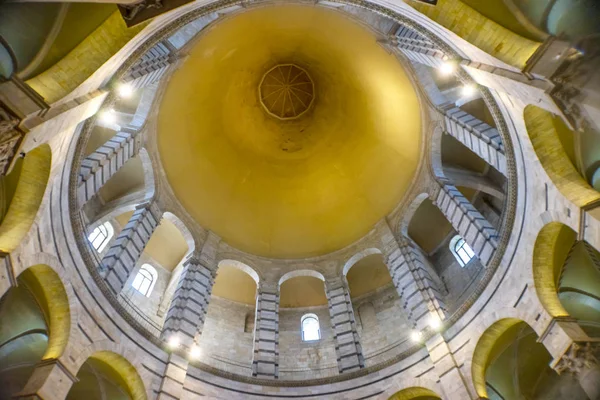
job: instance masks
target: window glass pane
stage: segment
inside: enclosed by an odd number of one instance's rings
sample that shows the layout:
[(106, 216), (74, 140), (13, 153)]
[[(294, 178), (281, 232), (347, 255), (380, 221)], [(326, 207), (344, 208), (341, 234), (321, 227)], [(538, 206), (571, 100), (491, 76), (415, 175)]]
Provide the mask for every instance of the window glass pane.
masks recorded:
[(470, 246), (465, 242), (463, 246), (463, 247), (471, 259), (472, 258), (473, 258), (475, 254), (474, 253)]
[(140, 274), (138, 273), (132, 283), (132, 285), (135, 289), (139, 291), (143, 280), (144, 280), (144, 277)]
[(457, 253), (464, 264), (466, 264), (470, 261), (471, 257), (469, 256), (463, 247), (461, 247), (457, 252)]
[(309, 317), (304, 319), (302, 323), (303, 333), (303, 341), (320, 340), (319, 324), (318, 320), (311, 317)]
[(147, 295), (150, 287), (151, 281), (147, 279), (143, 279), (142, 284), (141, 282), (140, 288), (139, 290), (141, 294)]

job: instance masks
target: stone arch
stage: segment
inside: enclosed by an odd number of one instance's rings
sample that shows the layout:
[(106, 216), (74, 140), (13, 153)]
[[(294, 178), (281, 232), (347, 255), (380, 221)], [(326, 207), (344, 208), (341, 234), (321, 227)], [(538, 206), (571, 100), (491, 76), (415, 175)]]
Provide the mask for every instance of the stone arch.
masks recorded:
[(236, 260), (228, 259), (223, 259), (218, 262), (218, 267), (225, 263), (228, 265), (240, 270), (248, 274), (256, 283), (258, 285), (260, 281), (260, 277), (258, 273), (253, 268), (242, 262)]
[(524, 119), (526, 128), (534, 150), (542, 166), (555, 186), (566, 198), (579, 207), (583, 207), (600, 199), (600, 193), (594, 190), (577, 170), (570, 159), (560, 139), (559, 132), (553, 118), (553, 114), (533, 105), (528, 105), (524, 111)]
[(516, 318), (504, 318), (495, 322), (489, 327), (484, 332), (476, 344), (472, 359), (471, 372), (474, 386), (478, 395), (483, 398), (487, 398), (486, 377), (486, 371), (492, 360), (492, 351), (494, 346), (500, 338), (507, 330), (523, 321)]
[(289, 272), (283, 275), (279, 280), (278, 284), (280, 286), (286, 281), (293, 278), (300, 277), (313, 277), (319, 279), (324, 282), (325, 278), (321, 273), (313, 270), (309, 270), (303, 269), (305, 270), (297, 270)]
[(184, 259), (196, 249), (196, 244), (193, 236), (185, 224), (174, 214), (171, 212), (167, 211), (163, 213), (162, 218), (172, 223), (178, 229), (185, 240), (188, 246), (188, 250), (184, 256)]
[(438, 394), (431, 390), (423, 387), (411, 387), (399, 391), (392, 395), (388, 400), (430, 400), (437, 399), (441, 400), (441, 398)]
[[(420, 193), (414, 198), (410, 204), (406, 209), (403, 217), (398, 228), (398, 232), (402, 235), (406, 237), (408, 236), (408, 232), (409, 226), (416, 212), (425, 200), (429, 199), (430, 195), (427, 193)], [(440, 159), (440, 167), (441, 165), (441, 157)]]
[(0, 226), (0, 251), (8, 253), (12, 252), (21, 242), (30, 229), (35, 219), (45, 193), (50, 174), (51, 166), (52, 152), (49, 144), (43, 144), (28, 152), (23, 160), (23, 163), (15, 192), (5, 217)]
[(445, 177), (443, 168), (442, 155), (442, 139), (444, 134), (444, 130), (441, 124), (444, 122), (440, 122), (433, 130), (430, 142), (431, 147), (430, 152), (430, 157), (431, 169), (434, 175), (441, 178)]
[(129, 358), (125, 352), (125, 346), (108, 341), (99, 341), (86, 348), (80, 353), (75, 362), (76, 366), (76, 372), (79, 372), (87, 360), (92, 359), (105, 363), (113, 369), (122, 379), (128, 392), (133, 400), (145, 400), (150, 397), (143, 380), (151, 381), (152, 377), (142, 366), (140, 362), (135, 357), (135, 353), (129, 355)]
[(144, 175), (144, 196), (143, 200), (148, 201), (154, 198), (155, 193), (156, 189), (154, 171), (152, 165), (151, 157), (145, 147), (139, 148), (138, 156), (142, 164)]
[(24, 283), (31, 292), (38, 303), (43, 313), (47, 323), (49, 333), (48, 338), (48, 346), (42, 358), (43, 360), (48, 359), (59, 358), (64, 352), (68, 344), (72, 329), (71, 320), (77, 320), (72, 318), (71, 307), (65, 284), (57, 272), (51, 267), (45, 264), (35, 264), (25, 269), (19, 274), (18, 279)]
[(342, 274), (345, 278), (349, 271), (357, 262), (366, 257), (370, 255), (377, 254), (382, 254), (381, 250), (377, 248), (368, 248), (361, 251), (350, 258), (343, 266)]
[(558, 294), (558, 288), (557, 281), (558, 277), (570, 250), (576, 239), (576, 233), (570, 228), (559, 222), (550, 222), (543, 227), (538, 234), (534, 245), (532, 265), (535, 288), (537, 294), (543, 306), (552, 317), (567, 316), (569, 315), (561, 303)]
[[(530, 374), (537, 370), (540, 377), (544, 376), (551, 381), (559, 379), (558, 374), (551, 378), (547, 374), (548, 369), (552, 371), (551, 361), (562, 355), (565, 348), (558, 349), (549, 341), (540, 339), (544, 328), (531, 319), (530, 313), (524, 310), (518, 311), (507, 307), (498, 311), (503, 317), (495, 321), (484, 330), (474, 345), (470, 368), (473, 387), (480, 398), (489, 398), (488, 393), (489, 388), (507, 398), (515, 398), (520, 394), (526, 395), (528, 390), (536, 391), (538, 398), (540, 387), (543, 393), (543, 385), (538, 388), (522, 384), (516, 385), (522, 378), (524, 373), (532, 379)], [(580, 388), (574, 388), (579, 393), (573, 394), (573, 398), (583, 398)], [(514, 368), (513, 372), (506, 374), (505, 372)], [(536, 394), (532, 392), (530, 396)]]

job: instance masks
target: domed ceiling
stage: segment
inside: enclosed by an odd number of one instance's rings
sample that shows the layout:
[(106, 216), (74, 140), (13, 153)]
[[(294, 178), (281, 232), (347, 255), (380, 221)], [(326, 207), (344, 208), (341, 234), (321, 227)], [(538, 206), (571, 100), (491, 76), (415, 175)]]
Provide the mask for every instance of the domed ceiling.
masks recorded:
[(309, 257), (337, 250), (360, 238), (397, 205), (410, 183), (418, 164), (421, 126), (419, 103), (413, 87), (399, 62), (378, 43), (376, 34), (340, 12), (312, 6), (283, 5), (258, 8), (229, 17), (206, 29), (194, 45), (187, 59), (170, 79), (160, 106), (158, 121), (158, 145), (163, 166), (170, 185), (185, 208), (203, 226), (212, 230), (233, 246), (253, 254), (277, 258)]

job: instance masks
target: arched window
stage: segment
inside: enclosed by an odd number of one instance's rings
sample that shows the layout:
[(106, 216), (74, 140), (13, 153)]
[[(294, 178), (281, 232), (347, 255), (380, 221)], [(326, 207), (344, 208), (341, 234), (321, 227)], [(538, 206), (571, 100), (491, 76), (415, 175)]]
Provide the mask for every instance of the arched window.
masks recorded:
[(302, 339), (304, 341), (314, 341), (320, 339), (320, 327), (319, 323), (318, 318), (315, 314), (307, 314), (302, 317), (301, 321)]
[(449, 246), (451, 251), (461, 266), (462, 268), (467, 264), (473, 259), (475, 255), (473, 251), (463, 238), (457, 235), (452, 238)]
[(102, 252), (114, 234), (114, 230), (112, 224), (109, 222), (105, 222), (105, 223), (96, 227), (88, 237), (88, 239), (92, 245), (98, 252)]
[(135, 278), (132, 283), (132, 287), (142, 294), (148, 297), (152, 290), (157, 279), (157, 273), (154, 267), (148, 264), (143, 264), (140, 268)]

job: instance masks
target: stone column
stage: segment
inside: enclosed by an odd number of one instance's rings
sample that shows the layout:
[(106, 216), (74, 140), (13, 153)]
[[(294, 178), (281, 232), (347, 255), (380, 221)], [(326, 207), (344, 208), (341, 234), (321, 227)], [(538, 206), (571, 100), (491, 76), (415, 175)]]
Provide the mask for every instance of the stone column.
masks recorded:
[(427, 261), (417, 248), (406, 238), (396, 239), (391, 231), (388, 231), (384, 238), (384, 253), (385, 261), (407, 317), (415, 330), (422, 331), (428, 327), (432, 318), (437, 318), (441, 323), (446, 317), (444, 303), (437, 284), (432, 277), (427, 265)]
[(166, 400), (181, 399), (183, 394), (183, 387), (189, 363), (186, 359), (179, 356), (173, 353), (171, 353), (165, 369), (157, 398), (157, 400)]
[(217, 265), (216, 259), (217, 247), (219, 239), (215, 234), (211, 232), (205, 242), (200, 252), (192, 255), (184, 264), (184, 269), (181, 275), (178, 286), (174, 294), (165, 322), (162, 333), (162, 339), (166, 341), (173, 335), (177, 335), (181, 345), (190, 349), (202, 332), (214, 282), (216, 277)]
[(258, 286), (256, 302), (256, 318), (254, 334), (253, 360), (252, 363), (252, 376), (262, 378), (272, 378), (277, 379), (279, 371), (279, 352), (278, 348), (279, 342), (279, 288), (277, 283), (259, 282)]
[(484, 266), (488, 265), (496, 251), (498, 244), (498, 233), (495, 229), (457, 188), (452, 185), (439, 182), (435, 182), (438, 184), (431, 189), (430, 196), (433, 202), (442, 212), (454, 228), (465, 241), (469, 244)]
[(571, 373), (575, 376), (590, 400), (600, 400), (600, 366), (597, 359), (594, 356), (594, 346), (589, 342), (584, 344), (578, 343), (573, 343), (566, 354), (565, 353), (555, 367), (556, 372), (560, 374), (566, 371)]
[(108, 286), (115, 295), (119, 294), (139, 259), (152, 234), (158, 225), (162, 217), (162, 214), (155, 202), (151, 202), (138, 206), (127, 224), (120, 233), (102, 260), (102, 269), (101, 273)]
[(30, 377), (23, 390), (14, 396), (15, 399), (48, 400), (61, 400), (65, 399), (73, 384), (79, 381), (75, 375), (67, 369), (63, 363), (58, 359), (47, 359), (39, 362), (35, 368), (31, 377)]
[(83, 160), (79, 171), (77, 185), (77, 197), (79, 207), (81, 207), (90, 200), (111, 177), (130, 159), (137, 155), (141, 146), (141, 135), (136, 131), (127, 131), (125, 127), (119, 132), (103, 145)]
[(489, 125), (481, 121), (457, 107), (451, 106), (444, 110), (445, 132), (452, 136), (505, 176), (507, 175), (507, 171), (505, 151), (499, 134), (497, 130)]
[(334, 334), (338, 368), (340, 374), (346, 372), (357, 370), (365, 367), (365, 362), (359, 337), (348, 288), (344, 278), (338, 277), (325, 280), (325, 289), (328, 301), (328, 305), (331, 323)]
[(135, 90), (152, 84), (158, 81), (170, 67), (177, 58), (175, 52), (176, 49), (166, 40), (164, 40), (155, 45), (142, 56), (127, 72), (124, 81), (132, 85)]

